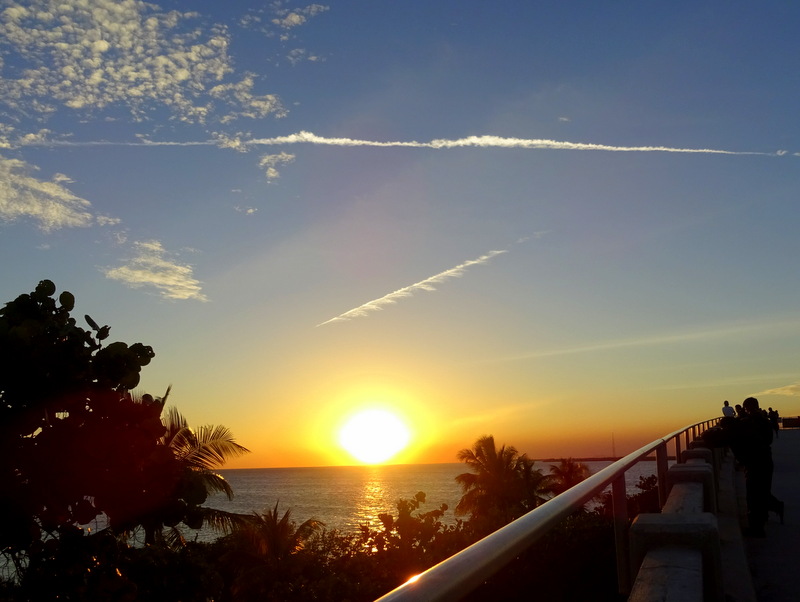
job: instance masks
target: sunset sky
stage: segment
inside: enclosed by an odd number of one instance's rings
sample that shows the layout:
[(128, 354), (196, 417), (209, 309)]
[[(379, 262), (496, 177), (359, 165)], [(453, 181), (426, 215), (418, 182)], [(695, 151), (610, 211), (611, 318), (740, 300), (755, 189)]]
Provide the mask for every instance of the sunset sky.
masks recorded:
[(800, 4), (735, 2), (529, 2), (352, 0), (334, 3), (93, 0), (0, 0), (0, 303), (8, 302), (46, 277), (77, 296), (75, 315), (112, 326), (110, 340), (151, 344), (157, 356), (144, 371), (140, 391), (160, 395), (172, 383), (171, 400), (194, 425), (225, 424), (251, 452), (231, 467), (311, 466), (355, 463), (337, 443), (337, 429), (359, 408), (383, 409), (399, 415), (411, 432), (411, 444), (394, 462), (455, 462), (455, 453), (486, 433), (535, 457), (607, 455), (626, 453), (672, 430), (719, 414), (724, 399), (734, 404), (752, 394), (784, 415), (800, 415), (800, 118)]

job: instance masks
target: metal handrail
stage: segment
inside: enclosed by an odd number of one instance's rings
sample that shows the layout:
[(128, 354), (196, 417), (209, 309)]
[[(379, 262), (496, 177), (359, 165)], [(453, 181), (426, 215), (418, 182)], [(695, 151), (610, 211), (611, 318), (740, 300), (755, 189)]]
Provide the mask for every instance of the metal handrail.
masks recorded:
[[(619, 588), (624, 594), (630, 591), (626, 529), (628, 523), (625, 482), (625, 471), (655, 451), (659, 489), (659, 505), (663, 506), (666, 499), (667, 443), (674, 440), (676, 461), (680, 462), (681, 450), (689, 447), (690, 437), (695, 438), (706, 428), (718, 422), (720, 418), (713, 418), (679, 429), (636, 450), (578, 484), (449, 558), (413, 578), (380, 598), (379, 602), (443, 601), (458, 600), (473, 590), (520, 554), (559, 523), (605, 489), (608, 485), (612, 485), (612, 494)], [(685, 445), (681, 446), (681, 434), (685, 439)]]

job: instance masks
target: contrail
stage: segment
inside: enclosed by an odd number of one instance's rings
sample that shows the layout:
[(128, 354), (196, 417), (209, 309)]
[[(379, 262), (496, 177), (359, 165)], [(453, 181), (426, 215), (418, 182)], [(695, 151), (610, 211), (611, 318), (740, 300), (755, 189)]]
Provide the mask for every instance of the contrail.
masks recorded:
[[(348, 147), (394, 147), (439, 149), (470, 148), (544, 149), (555, 150), (625, 152), (653, 152), (670, 153), (769, 156), (800, 155), (783, 150), (772, 152), (748, 151), (737, 151), (703, 148), (684, 148), (661, 146), (625, 146), (540, 139), (530, 139), (489, 135), (472, 136), (456, 139), (434, 139), (426, 142), (412, 141), (381, 141), (335, 137), (324, 137), (304, 130), (290, 135), (267, 138), (241, 139), (236, 141), (244, 148), (254, 146), (276, 146), (294, 144), (306, 144)], [(75, 147), (84, 146), (135, 146), (139, 147), (156, 146), (224, 146), (224, 139), (215, 139), (200, 141), (155, 141), (147, 139), (136, 141), (79, 141), (59, 139), (38, 138), (17, 141), (17, 146)]]
[(470, 260), (421, 281), (388, 294), (382, 297), (368, 302), (317, 325), (317, 327), (334, 322), (345, 321), (355, 318), (364, 316), (373, 311), (381, 310), (383, 306), (395, 303), (398, 299), (408, 297), (417, 291), (432, 291), (437, 289), (432, 285), (440, 283), (448, 279), (462, 276), (468, 267), (484, 264), (496, 256), (508, 252), (507, 250), (493, 250), (476, 259)]
[(453, 140), (435, 139), (428, 142), (408, 141), (389, 141), (385, 142), (345, 138), (332, 138), (322, 137), (310, 132), (302, 131), (288, 136), (249, 140), (248, 144), (259, 145), (278, 145), (303, 143), (334, 146), (403, 147), (444, 149), (470, 147), (570, 150), (584, 150), (622, 152), (658, 152), (708, 154), (777, 156), (786, 154), (786, 150), (773, 153), (750, 151), (734, 151), (702, 148), (679, 148), (660, 146), (618, 146), (588, 143), (579, 143), (546, 139), (528, 139), (488, 135), (467, 137)]

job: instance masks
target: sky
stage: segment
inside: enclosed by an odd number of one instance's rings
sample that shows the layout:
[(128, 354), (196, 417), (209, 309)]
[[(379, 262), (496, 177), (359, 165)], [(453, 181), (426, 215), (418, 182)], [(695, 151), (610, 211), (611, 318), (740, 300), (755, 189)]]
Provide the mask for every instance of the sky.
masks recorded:
[(724, 399), (736, 404), (752, 394), (784, 415), (800, 415), (800, 236), (800, 124), (796, 111), (800, 88), (800, 4), (785, 2), (524, 2), (352, 0), (332, 3), (97, 0), (0, 0), (0, 303), (12, 300), (46, 278), (77, 296), (75, 314), (111, 326), (111, 340), (151, 344), (157, 356), (143, 371), (140, 391), (160, 395), (172, 384), (171, 400), (193, 425), (224, 424), (252, 453), (231, 463), (232, 468), (355, 464), (337, 443), (336, 433), (350, 414), (368, 408), (392, 411), (408, 425), (412, 442), (393, 462), (456, 462), (456, 453), (487, 433), (534, 458), (622, 455), (688, 424), (718, 416)]

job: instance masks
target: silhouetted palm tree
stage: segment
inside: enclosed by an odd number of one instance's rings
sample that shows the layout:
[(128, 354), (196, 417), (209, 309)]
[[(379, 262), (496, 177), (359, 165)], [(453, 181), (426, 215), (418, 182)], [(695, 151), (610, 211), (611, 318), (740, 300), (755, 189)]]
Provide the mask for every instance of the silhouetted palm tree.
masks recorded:
[[(248, 449), (237, 443), (229, 429), (223, 426), (204, 425), (195, 430), (190, 427), (185, 417), (174, 407), (170, 407), (161, 415), (165, 431), (158, 443), (169, 450), (169, 462), (174, 463), (176, 475), (175, 490), (166, 509), (169, 518), (164, 517), (164, 507), (144, 521), (146, 543), (154, 543), (159, 538), (164, 538), (168, 543), (175, 544), (183, 543), (183, 538), (176, 526), (181, 521), (191, 528), (198, 529), (205, 524), (218, 531), (226, 533), (243, 524), (245, 516), (202, 506), (210, 493), (224, 493), (229, 499), (233, 499), (233, 490), (223, 476), (215, 472), (231, 458), (249, 453)], [(163, 398), (154, 400), (150, 395), (141, 396), (141, 403), (158, 403), (163, 406), (170, 392), (169, 387)], [(162, 530), (165, 524), (171, 529), (165, 535)]]
[(570, 458), (564, 459), (563, 457), (558, 464), (554, 464), (550, 466), (550, 475), (552, 479), (551, 486), (552, 492), (556, 495), (560, 494), (581, 482), (592, 475), (590, 468), (584, 463)]
[(291, 519), (291, 509), (279, 515), (277, 502), (274, 508), (261, 513), (254, 513), (246, 518), (246, 523), (226, 539), (229, 551), (226, 562), (234, 567), (230, 588), (233, 600), (271, 600), (298, 599), (296, 591), (304, 578), (300, 576), (310, 563), (319, 562), (319, 556), (303, 554), (304, 548), (315, 533), (322, 527), (323, 523), (315, 519), (306, 520), (298, 526)]
[(544, 474), (541, 469), (535, 468), (535, 461), (524, 454), (518, 458), (518, 470), (521, 481), (522, 492), (523, 494), (522, 502), (527, 511), (532, 510), (548, 500), (552, 495), (552, 489), (553, 479), (551, 475)]
[(198, 528), (197, 523), (207, 524), (216, 530), (228, 532), (238, 523), (237, 519), (238, 515), (200, 506), (210, 493), (224, 493), (230, 501), (233, 497), (233, 490), (223, 476), (215, 472), (225, 464), (229, 459), (249, 453), (249, 450), (235, 441), (233, 435), (227, 427), (220, 425), (205, 425), (194, 430), (190, 428), (186, 419), (175, 407), (169, 407), (163, 420), (167, 430), (160, 443), (169, 447), (182, 468), (181, 493), (188, 506), (187, 519), (195, 518), (191, 527)]
[(456, 478), (464, 493), (455, 510), (456, 515), (470, 514), (474, 518), (486, 520), (495, 527), (509, 522), (520, 515), (525, 510), (522, 503), (523, 493), (519, 467), (520, 457), (515, 447), (503, 445), (497, 450), (493, 436), (481, 436), (470, 449), (461, 449), (457, 455), (458, 459), (466, 464), (472, 472), (460, 474)]
[(297, 526), (291, 519), (291, 509), (288, 509), (279, 517), (277, 501), (274, 508), (263, 513), (253, 513), (242, 532), (243, 539), (249, 544), (250, 550), (255, 555), (264, 559), (271, 568), (278, 568), (292, 555), (302, 550), (308, 541), (325, 523), (312, 518)]

